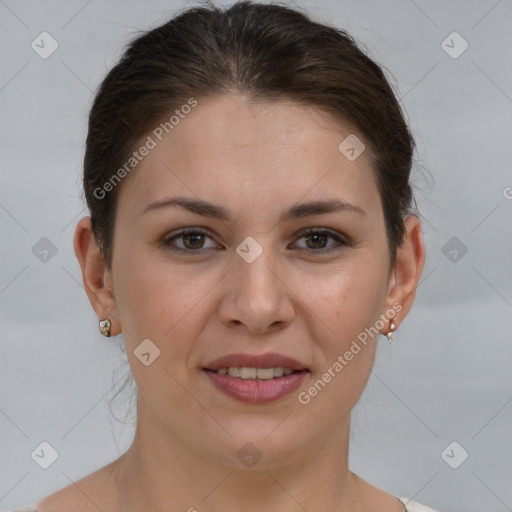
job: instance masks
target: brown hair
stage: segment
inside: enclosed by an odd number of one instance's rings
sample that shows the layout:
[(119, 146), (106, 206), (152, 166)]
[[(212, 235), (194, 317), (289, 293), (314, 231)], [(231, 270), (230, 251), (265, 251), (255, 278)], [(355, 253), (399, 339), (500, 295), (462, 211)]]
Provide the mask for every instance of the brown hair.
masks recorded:
[(371, 156), (383, 208), (388, 243), (392, 263), (405, 235), (404, 218), (411, 211), (413, 196), (409, 181), (414, 143), (398, 102), (381, 68), (358, 48), (353, 38), (345, 31), (313, 21), (303, 13), (279, 4), (256, 4), (250, 1), (241, 1), (223, 10), (210, 3), (183, 11), (166, 23), (139, 36), (127, 48), (117, 65), (109, 72), (99, 88), (90, 112), (84, 164), (84, 192), (91, 216), (94, 235), (101, 249), (107, 268), (111, 267), (116, 202), (121, 186), (108, 187), (104, 186), (129, 158), (137, 143), (166, 116), (191, 100), (231, 93), (242, 93), (255, 100), (274, 101), (282, 98), (326, 110), (341, 120), (347, 121), (358, 130)]

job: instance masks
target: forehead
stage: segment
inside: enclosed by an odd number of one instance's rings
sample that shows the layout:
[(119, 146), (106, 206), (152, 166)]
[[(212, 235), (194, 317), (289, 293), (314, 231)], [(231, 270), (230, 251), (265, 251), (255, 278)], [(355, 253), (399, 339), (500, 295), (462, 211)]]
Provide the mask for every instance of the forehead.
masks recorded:
[(276, 208), (294, 204), (303, 198), (313, 200), (335, 195), (341, 199), (356, 204), (370, 214), (380, 202), (370, 159), (365, 151), (355, 160), (349, 159), (340, 149), (340, 144), (349, 137), (354, 137), (355, 132), (348, 124), (340, 122), (319, 109), (289, 101), (255, 102), (241, 96), (224, 96), (197, 100), (197, 106), (168, 123), (172, 114), (158, 122), (148, 134), (153, 146), (141, 160), (120, 194), (119, 209), (126, 203), (137, 206), (137, 212), (146, 205), (165, 196), (184, 195), (222, 203), (235, 209), (255, 207), (260, 210), (251, 212), (262, 215)]

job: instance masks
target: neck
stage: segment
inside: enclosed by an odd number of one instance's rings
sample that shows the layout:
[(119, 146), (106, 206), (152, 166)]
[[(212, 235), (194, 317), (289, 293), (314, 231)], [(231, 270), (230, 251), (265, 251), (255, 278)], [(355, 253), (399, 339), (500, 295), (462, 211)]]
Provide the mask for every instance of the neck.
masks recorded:
[(171, 505), (174, 510), (216, 512), (241, 509), (248, 512), (260, 512), (264, 510), (279, 510), (283, 512), (301, 510), (358, 510), (361, 505), (361, 491), (359, 478), (348, 470), (348, 449), (350, 417), (345, 418), (332, 433), (327, 431), (322, 445), (307, 448), (303, 447), (287, 460), (283, 460), (259, 467), (257, 463), (249, 469), (242, 469), (221, 463), (210, 454), (197, 453), (186, 441), (177, 438), (145, 409), (144, 403), (139, 401), (138, 422), (134, 440), (128, 451), (117, 461), (116, 474), (116, 484), (120, 511), (127, 512), (138, 510), (167, 511)]

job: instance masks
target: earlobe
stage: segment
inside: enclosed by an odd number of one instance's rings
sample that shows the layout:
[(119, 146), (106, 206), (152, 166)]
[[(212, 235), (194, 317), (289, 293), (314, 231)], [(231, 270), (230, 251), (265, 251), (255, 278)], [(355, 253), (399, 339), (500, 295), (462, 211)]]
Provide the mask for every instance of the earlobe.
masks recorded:
[(98, 316), (99, 321), (109, 318), (111, 325), (110, 331), (112, 335), (118, 334), (121, 330), (118, 319), (116, 303), (112, 285), (111, 273), (106, 267), (100, 250), (92, 232), (90, 217), (84, 217), (78, 223), (75, 231), (74, 240), (74, 249), (81, 268), (84, 287), (93, 308)]
[(405, 238), (403, 243), (397, 250), (396, 261), (390, 279), (388, 293), (386, 303), (386, 307), (397, 309), (396, 304), (401, 306), (393, 321), (395, 330), (405, 317), (412, 306), (423, 268), (425, 260), (425, 252), (421, 230), (421, 225), (420, 221), (416, 215), (410, 215), (404, 221), (406, 232)]

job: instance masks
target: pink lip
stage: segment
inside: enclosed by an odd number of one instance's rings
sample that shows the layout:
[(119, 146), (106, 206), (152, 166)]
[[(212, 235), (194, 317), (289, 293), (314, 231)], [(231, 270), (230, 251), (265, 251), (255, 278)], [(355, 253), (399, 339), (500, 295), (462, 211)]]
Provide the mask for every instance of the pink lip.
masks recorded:
[(301, 384), (304, 378), (309, 372), (308, 370), (299, 371), (295, 373), (265, 381), (259, 380), (244, 380), (226, 375), (219, 374), (215, 371), (210, 371), (205, 369), (204, 372), (211, 380), (215, 387), (227, 395), (240, 401), (252, 404), (263, 404), (275, 401), (295, 391)]
[[(275, 401), (293, 392), (298, 388), (309, 371), (305, 366), (296, 360), (283, 355), (272, 353), (254, 355), (238, 353), (221, 357), (206, 365), (203, 370), (215, 387), (227, 395), (240, 401), (252, 404), (263, 404)], [(229, 367), (269, 368), (276, 367), (282, 367), (294, 369), (295, 373), (265, 381), (261, 380), (245, 380), (227, 375), (217, 374), (216, 369)]]

